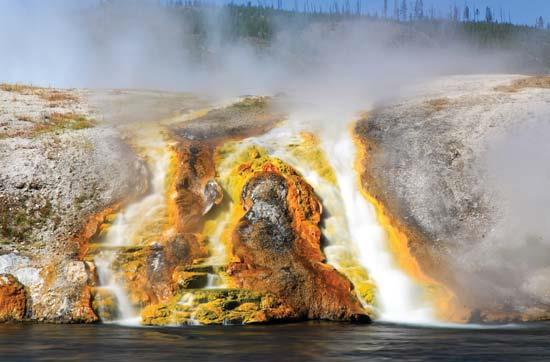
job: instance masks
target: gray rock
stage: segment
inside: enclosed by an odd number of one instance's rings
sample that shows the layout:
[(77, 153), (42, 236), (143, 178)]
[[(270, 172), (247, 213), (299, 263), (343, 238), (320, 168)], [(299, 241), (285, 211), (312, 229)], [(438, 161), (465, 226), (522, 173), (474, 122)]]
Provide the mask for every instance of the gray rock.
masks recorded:
[[(31, 300), (27, 317), (34, 320), (65, 322), (86, 319), (87, 312), (78, 306), (91, 276), (84, 262), (80, 261), (78, 239), (91, 216), (129, 197), (143, 193), (147, 184), (147, 174), (144, 164), (124, 142), (116, 129), (99, 124), (94, 127), (79, 129), (59, 129), (37, 133), (35, 128), (56, 112), (94, 117), (85, 100), (63, 105), (60, 109), (51, 107), (37, 95), (20, 96), (28, 100), (23, 104), (16, 101), (7, 103), (2, 119), (14, 114), (25, 113), (35, 117), (25, 130), (19, 123), (8, 136), (0, 139), (0, 272), (13, 274), (28, 288)], [(0, 100), (12, 95), (0, 92)]]
[(242, 192), (242, 199), (247, 211), (240, 226), (240, 233), (243, 241), (249, 243), (260, 243), (256, 246), (268, 252), (282, 253), (288, 251), (292, 248), (295, 237), (292, 227), (292, 220), (290, 216), (286, 199), (288, 191), (288, 186), (285, 179), (281, 176), (273, 173), (264, 173), (254, 177), (247, 182)]
[[(521, 152), (529, 146), (529, 141), (518, 144), (512, 151), (506, 142), (515, 139), (524, 129), (547, 129), (550, 116), (550, 89), (524, 88), (514, 92), (506, 91), (498, 87), (508, 85), (520, 76), (471, 76), (445, 78), (413, 90), (404, 99), (392, 104), (382, 105), (357, 125), (356, 132), (367, 141), (369, 158), (363, 180), (367, 189), (386, 204), (390, 211), (410, 229), (420, 234), (423, 245), (416, 244), (412, 246), (427, 268), (455, 285), (460, 295), (470, 306), (485, 308), (505, 307), (520, 310), (533, 305), (548, 304), (548, 288), (542, 288), (541, 270), (550, 267), (550, 234), (542, 228), (530, 228), (540, 240), (537, 248), (538, 260), (533, 254), (534, 249), (525, 243), (529, 236), (524, 227), (508, 228), (534, 217), (542, 225), (549, 215), (548, 208), (537, 208), (537, 201), (548, 200), (548, 189), (540, 188), (536, 180), (550, 177), (550, 172), (546, 166), (550, 151), (547, 147), (536, 156)], [(524, 213), (519, 213), (516, 200), (502, 185), (509, 185), (516, 193), (531, 194), (536, 189), (538, 193), (529, 203), (525, 203)], [(514, 171), (522, 165), (529, 164), (519, 175)], [(538, 168), (545, 168), (544, 172), (530, 172)], [(495, 165), (495, 159), (505, 163)]]

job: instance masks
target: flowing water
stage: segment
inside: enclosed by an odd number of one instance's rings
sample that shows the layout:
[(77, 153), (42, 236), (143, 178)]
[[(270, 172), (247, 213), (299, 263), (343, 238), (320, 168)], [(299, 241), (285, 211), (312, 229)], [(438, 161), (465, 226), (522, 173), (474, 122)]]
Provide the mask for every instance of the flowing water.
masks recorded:
[(434, 325), (439, 323), (435, 318), (431, 305), (425, 298), (423, 291), (407, 274), (400, 270), (389, 248), (386, 232), (379, 222), (374, 208), (361, 193), (357, 172), (354, 167), (356, 156), (356, 149), (351, 136), (346, 127), (339, 131), (331, 132), (316, 131), (316, 136), (320, 138), (320, 145), (336, 177), (336, 185), (332, 185), (321, 177), (305, 160), (290, 152), (288, 145), (298, 145), (303, 142), (299, 135), (301, 131), (315, 129), (310, 123), (291, 119), (288, 123), (260, 137), (251, 139), (247, 142), (259, 145), (267, 149), (272, 156), (277, 157), (293, 166), (313, 187), (322, 200), (324, 208), (329, 209), (323, 232), (330, 244), (324, 249), (328, 262), (348, 276), (344, 266), (358, 264), (365, 269), (376, 286), (376, 303), (374, 307), (380, 320), (387, 322), (429, 325)]
[(355, 146), (349, 134), (344, 132), (337, 136), (323, 137), (322, 142), (323, 147), (335, 171), (345, 208), (345, 212), (349, 233), (359, 253), (358, 257), (362, 265), (367, 269), (377, 288), (377, 302), (380, 320), (398, 323), (427, 324), (436, 323), (431, 307), (424, 299), (422, 290), (397, 265), (389, 249), (386, 232), (378, 221), (375, 209), (362, 195), (357, 173), (354, 167), (356, 154)]
[(346, 323), (309, 322), (296, 324), (261, 326), (238, 326), (162, 328), (136, 328), (113, 325), (74, 325), (8, 324), (0, 325), (0, 360), (5, 361), (229, 361), (372, 361), (450, 361), (489, 362), (550, 361), (550, 349), (548, 342), (550, 324), (527, 325), (520, 328), (516, 327), (477, 330), (424, 328), (380, 324), (366, 325), (353, 325)]
[[(101, 286), (115, 295), (118, 301), (119, 317), (115, 324), (76, 325), (0, 324), (0, 361), (99, 361), (104, 360), (161, 361), (305, 361), (384, 361), (388, 360), (411, 361), (550, 361), (548, 342), (550, 327), (548, 323), (495, 327), (470, 326), (437, 328), (430, 305), (426, 303), (421, 290), (398, 266), (389, 248), (384, 229), (379, 225), (374, 207), (362, 195), (354, 165), (356, 149), (348, 132), (326, 134), (318, 132), (321, 147), (332, 168), (335, 181), (313, 166), (296, 152), (296, 146), (304, 141), (297, 128), (285, 126), (276, 129), (263, 136), (242, 141), (242, 149), (253, 144), (263, 146), (274, 157), (280, 158), (298, 170), (314, 188), (322, 200), (327, 213), (322, 229), (328, 243), (324, 249), (329, 262), (344, 273), (359, 267), (369, 272), (367, 278), (376, 284), (376, 310), (381, 320), (401, 323), (375, 323), (371, 325), (356, 325), (345, 323), (314, 322), (261, 326), (224, 326), (204, 327), (191, 325), (177, 328), (136, 328), (127, 325), (140, 322), (128, 298), (125, 285), (113, 274), (113, 264), (119, 251), (158, 238), (171, 231), (168, 224), (158, 229), (151, 226), (166, 223), (167, 205), (166, 177), (170, 164), (169, 146), (163, 137), (160, 128), (144, 130), (138, 146), (151, 172), (150, 193), (124, 208), (117, 216), (103, 241), (103, 248), (95, 259)], [(207, 263), (220, 266), (228, 260), (222, 234), (230, 218), (222, 216), (217, 218), (210, 234), (211, 256)], [(209, 276), (207, 288), (219, 287), (223, 282), (216, 273)], [(179, 304), (193, 305), (193, 293), (183, 294)], [(425, 327), (411, 326), (420, 323)], [(224, 165), (220, 165), (223, 176)]]
[[(356, 148), (351, 135), (344, 126), (332, 133), (322, 129), (314, 131), (318, 153), (305, 157), (303, 151), (312, 152), (303, 147), (305, 140), (304, 131), (317, 129), (310, 123), (294, 119), (262, 136), (245, 139), (217, 167), (222, 185), (239, 158), (239, 154), (254, 145), (264, 148), (270, 156), (279, 158), (291, 165), (311, 184), (323, 203), (325, 215), (322, 231), (328, 242), (324, 249), (328, 262), (347, 276), (355, 284), (358, 295), (366, 308), (374, 310), (378, 319), (385, 322), (421, 325), (435, 325), (439, 323), (435, 318), (433, 310), (421, 287), (399, 267), (389, 247), (386, 232), (378, 220), (375, 208), (362, 194), (358, 174), (354, 167), (356, 159)], [(148, 240), (161, 237), (163, 232), (169, 232), (170, 224), (160, 231), (157, 224), (166, 223), (167, 203), (166, 177), (170, 166), (170, 154), (169, 147), (158, 126), (139, 129), (134, 137), (138, 142), (136, 146), (147, 162), (151, 174), (150, 191), (147, 196), (129, 205), (118, 214), (103, 243), (104, 250), (95, 258), (101, 287), (109, 290), (117, 297), (119, 312), (117, 323), (139, 323), (139, 311), (134, 311), (126, 294), (125, 287), (115, 276), (112, 269), (118, 250), (131, 246), (139, 245), (145, 234), (149, 233)], [(216, 267), (227, 264), (228, 257), (223, 236), (231, 214), (230, 209), (236, 205), (229, 204), (226, 212), (219, 212), (215, 218), (209, 221), (208, 236), (211, 256), (204, 263), (216, 268), (207, 277), (206, 290), (225, 287), (224, 279)], [(360, 293), (370, 286), (375, 285), (374, 304), (369, 295)], [(149, 232), (149, 227), (158, 233)]]
[[(97, 269), (100, 286), (114, 294), (117, 302), (118, 315), (116, 319), (110, 322), (121, 324), (138, 325), (140, 321), (139, 312), (134, 309), (127, 295), (126, 289), (122, 281), (117, 278), (113, 270), (113, 264), (119, 252), (127, 247), (139, 245), (146, 234), (152, 234), (148, 227), (156, 231), (157, 225), (152, 227), (154, 222), (158, 222), (167, 217), (167, 210), (166, 179), (170, 165), (170, 156), (169, 147), (162, 134), (160, 127), (154, 126), (143, 126), (133, 137), (137, 142), (136, 146), (145, 160), (150, 171), (149, 191), (146, 196), (126, 206), (117, 216), (101, 243), (102, 249), (94, 259)], [(159, 238), (163, 235), (152, 235)]]

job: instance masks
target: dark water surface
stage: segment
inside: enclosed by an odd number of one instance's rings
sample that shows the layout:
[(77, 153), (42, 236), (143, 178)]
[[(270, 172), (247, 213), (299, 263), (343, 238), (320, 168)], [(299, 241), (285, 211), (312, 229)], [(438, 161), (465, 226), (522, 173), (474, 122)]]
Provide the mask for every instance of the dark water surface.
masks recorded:
[(368, 325), (357, 325), (319, 322), (314, 323), (262, 326), (155, 328), (136, 328), (107, 325), (0, 325), (0, 361), (101, 361), (105, 360), (112, 361), (257, 361), (261, 362), (276, 361), (383, 361), (387, 360), (416, 361), (550, 361), (550, 324), (539, 324), (510, 328), (472, 330), (419, 328), (378, 324)]

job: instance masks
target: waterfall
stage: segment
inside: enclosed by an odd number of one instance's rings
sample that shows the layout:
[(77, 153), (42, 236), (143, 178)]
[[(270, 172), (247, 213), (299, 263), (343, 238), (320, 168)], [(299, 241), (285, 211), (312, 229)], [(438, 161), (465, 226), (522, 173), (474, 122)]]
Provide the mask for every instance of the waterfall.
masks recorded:
[(348, 229), (356, 249), (359, 253), (358, 258), (378, 287), (376, 297), (379, 316), (381, 321), (417, 324), (431, 324), (436, 322), (430, 305), (423, 299), (423, 291), (409, 276), (399, 269), (393, 255), (389, 251), (387, 236), (385, 231), (378, 221), (374, 206), (363, 197), (354, 165), (356, 154), (355, 146), (346, 127), (336, 138), (332, 135), (323, 137), (322, 142), (323, 147), (335, 171), (340, 191), (344, 204)]
[[(307, 123), (291, 120), (286, 124), (276, 128), (261, 136), (248, 138), (239, 142), (235, 147), (217, 166), (222, 184), (241, 153), (253, 145), (263, 147), (273, 157), (279, 158), (293, 167), (310, 183), (322, 201), (326, 216), (321, 226), (323, 234), (328, 242), (324, 249), (328, 263), (347, 276), (356, 286), (357, 293), (366, 308), (373, 309), (380, 320), (389, 322), (419, 324), (436, 324), (431, 305), (424, 299), (424, 291), (399, 266), (389, 248), (386, 231), (378, 220), (375, 207), (363, 196), (355, 168), (356, 148), (346, 126), (330, 132)], [(111, 322), (122, 323), (139, 323), (138, 314), (128, 297), (124, 283), (112, 268), (118, 253), (129, 247), (144, 246), (145, 234), (149, 242), (159, 240), (171, 225), (167, 223), (168, 203), (166, 180), (170, 165), (170, 147), (162, 135), (161, 126), (142, 127), (134, 137), (151, 173), (149, 194), (125, 207), (117, 216), (101, 244), (102, 250), (97, 254), (95, 259), (101, 288), (109, 290), (117, 299), (118, 319)], [(227, 250), (222, 240), (224, 231), (229, 223), (233, 204), (227, 204), (229, 210), (218, 214), (206, 224), (205, 234), (209, 239), (210, 257), (205, 260), (204, 266), (210, 266), (204, 289), (224, 288), (225, 284), (218, 268), (227, 264)], [(359, 292), (370, 284), (376, 286), (374, 304)], [(317, 143), (313, 146), (304, 144), (304, 131), (314, 132)], [(306, 156), (298, 151), (302, 147), (314, 147), (317, 151)], [(181, 303), (186, 305), (192, 302), (192, 293), (183, 297)], [(165, 228), (159, 231), (158, 225), (167, 224)]]
[[(167, 217), (166, 179), (170, 164), (170, 151), (159, 127), (145, 126), (137, 132), (134, 138), (150, 171), (150, 183), (148, 195), (126, 206), (122, 211), (118, 213), (115, 220), (108, 230), (101, 244), (101, 250), (94, 259), (99, 279), (100, 288), (104, 288), (114, 294), (118, 311), (118, 319), (109, 322), (134, 325), (139, 324), (140, 320), (138, 312), (134, 309), (126, 291), (123, 281), (117, 278), (113, 266), (119, 252), (123, 252), (125, 248), (132, 246), (139, 246), (143, 235), (149, 232), (148, 227), (154, 223)], [(163, 235), (154, 235), (159, 239)]]
[[(356, 152), (355, 146), (347, 126), (342, 126), (340, 130), (324, 130), (300, 119), (290, 119), (287, 124), (277, 128), (264, 135), (246, 140), (242, 143), (256, 144), (268, 150), (269, 154), (280, 159), (294, 167), (312, 186), (321, 199), (328, 215), (321, 230), (330, 243), (323, 249), (327, 257), (327, 262), (346, 275), (356, 284), (370, 281), (354, 279), (346, 270), (346, 266), (350, 269), (365, 268), (371, 281), (376, 287), (375, 305), (369, 306), (362, 300), (366, 307), (374, 308), (380, 321), (396, 323), (425, 324), (437, 324), (432, 307), (425, 299), (424, 291), (404, 271), (400, 270), (394, 256), (390, 251), (385, 230), (378, 220), (374, 206), (363, 196), (355, 168)], [(320, 138), (320, 146), (336, 177), (336, 184), (332, 185), (321, 177), (306, 161), (289, 151), (289, 145), (295, 146), (304, 140), (300, 137), (300, 132), (316, 130), (316, 136)]]

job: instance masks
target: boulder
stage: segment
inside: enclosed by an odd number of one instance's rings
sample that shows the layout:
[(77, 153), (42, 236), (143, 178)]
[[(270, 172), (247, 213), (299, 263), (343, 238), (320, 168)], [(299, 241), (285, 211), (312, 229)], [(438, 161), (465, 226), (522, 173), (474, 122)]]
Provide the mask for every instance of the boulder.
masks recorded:
[(25, 288), (13, 275), (7, 274), (0, 274), (0, 322), (21, 321), (25, 318), (27, 300)]

